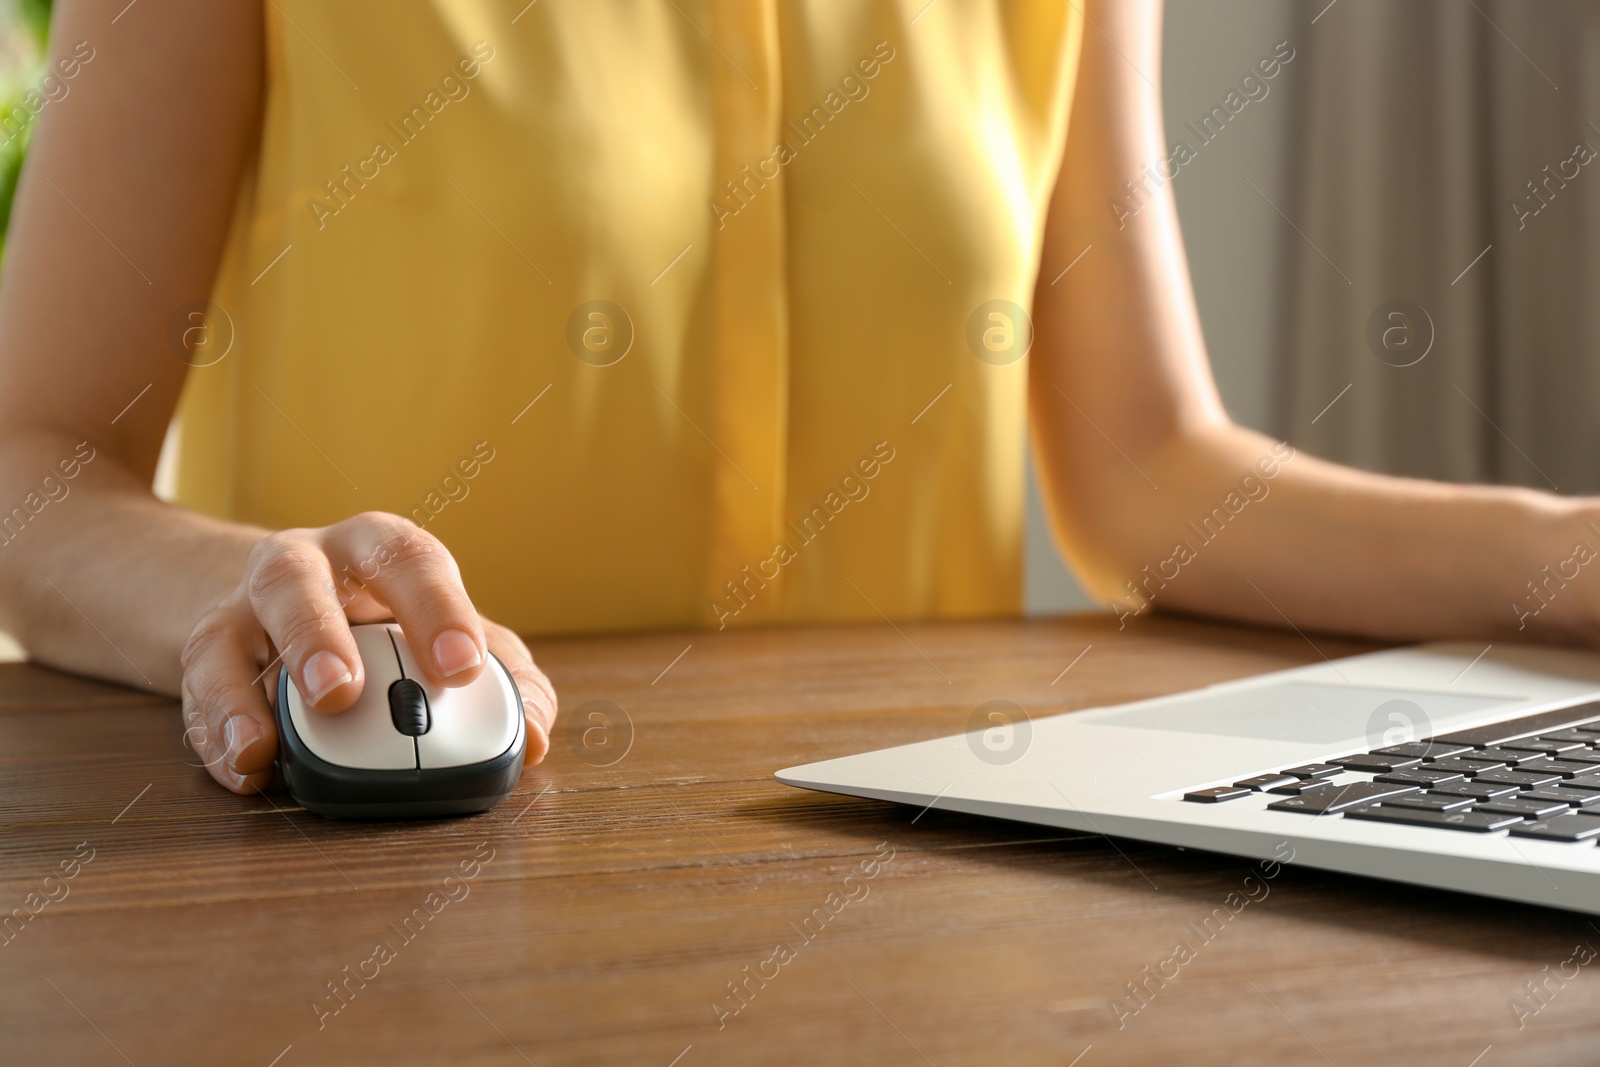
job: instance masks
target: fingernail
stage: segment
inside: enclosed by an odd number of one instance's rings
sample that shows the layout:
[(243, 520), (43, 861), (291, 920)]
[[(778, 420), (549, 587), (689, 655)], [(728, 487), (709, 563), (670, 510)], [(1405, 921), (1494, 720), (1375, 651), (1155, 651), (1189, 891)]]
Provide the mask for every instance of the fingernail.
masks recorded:
[(262, 736), (262, 728), (254, 718), (245, 714), (237, 714), (225, 720), (224, 733), (228, 756), (228, 762), (236, 771), (239, 759), (245, 750)]
[(482, 657), (476, 644), (468, 634), (458, 629), (447, 629), (436, 637), (432, 649), (435, 667), (441, 676), (449, 677), (477, 666), (482, 662)]
[(324, 650), (312, 656), (303, 670), (303, 689), (310, 703), (316, 704), (335, 689), (353, 680), (353, 675), (347, 664), (334, 653)]

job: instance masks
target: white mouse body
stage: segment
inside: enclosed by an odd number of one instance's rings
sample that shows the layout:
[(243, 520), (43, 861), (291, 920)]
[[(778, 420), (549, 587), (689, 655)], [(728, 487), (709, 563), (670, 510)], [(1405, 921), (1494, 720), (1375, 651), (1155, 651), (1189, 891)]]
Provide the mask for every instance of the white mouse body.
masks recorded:
[(487, 810), (508, 795), (520, 775), (527, 741), (520, 696), (505, 666), (494, 656), (480, 676), (464, 687), (430, 685), (416, 663), (398, 624), (353, 625), (352, 633), (364, 664), (365, 683), (356, 704), (338, 714), (321, 714), (308, 707), (284, 667), (280, 673), (277, 717), (280, 736), (280, 765), (291, 795), (308, 810), (333, 818), (403, 818), (454, 815)]

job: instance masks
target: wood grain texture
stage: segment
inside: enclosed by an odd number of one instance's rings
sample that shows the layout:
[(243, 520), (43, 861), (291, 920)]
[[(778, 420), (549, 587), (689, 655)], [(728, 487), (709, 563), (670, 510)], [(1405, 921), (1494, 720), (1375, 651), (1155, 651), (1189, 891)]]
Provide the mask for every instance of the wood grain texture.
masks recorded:
[[(294, 809), (286, 796), (231, 797), (190, 764), (173, 703), (23, 665), (0, 666), (0, 914), (55, 896), (0, 943), (0, 1061), (9, 1064), (540, 1064), (939, 1064), (1406, 1063), (1485, 1066), (1594, 1062), (1600, 976), (1558, 977), (1578, 944), (1600, 946), (1600, 932), (1578, 915), (1289, 868), (1207, 943), (1194, 932), (1252, 869), (1238, 859), (937, 812), (791, 790), (770, 778), (778, 767), (961, 731), (978, 703), (1004, 697), (1039, 715), (1141, 697), (1364, 650), (1347, 642), (1154, 618), (1118, 631), (1113, 620), (1083, 617), (1046, 621), (770, 630), (538, 642), (535, 651), (560, 690), (564, 718), (551, 755), (498, 810), (475, 818), (414, 824), (336, 824)], [(1121, 1024), (1109, 1005), (1185, 940), (1195, 957)], [(92, 851), (69, 881), (45, 878)], [(1539, 1010), (1517, 1024), (1511, 997)]]

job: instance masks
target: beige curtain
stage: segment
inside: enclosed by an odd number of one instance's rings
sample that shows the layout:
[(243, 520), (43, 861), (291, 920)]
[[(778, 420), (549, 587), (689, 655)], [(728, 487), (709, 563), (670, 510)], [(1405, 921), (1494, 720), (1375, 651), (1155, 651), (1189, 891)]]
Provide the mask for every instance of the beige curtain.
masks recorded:
[[(1330, 8), (1317, 0), (1305, 5), (1295, 41), (1307, 63), (1294, 131), (1293, 198), (1283, 206), (1290, 273), (1282, 309), (1285, 368), (1281, 435), (1312, 452), (1375, 470), (1455, 480), (1517, 483), (1572, 492), (1600, 492), (1600, 3), (1583, 0), (1339, 0)], [(1400, 366), (1421, 353), (1431, 321), (1432, 345), (1418, 363)]]

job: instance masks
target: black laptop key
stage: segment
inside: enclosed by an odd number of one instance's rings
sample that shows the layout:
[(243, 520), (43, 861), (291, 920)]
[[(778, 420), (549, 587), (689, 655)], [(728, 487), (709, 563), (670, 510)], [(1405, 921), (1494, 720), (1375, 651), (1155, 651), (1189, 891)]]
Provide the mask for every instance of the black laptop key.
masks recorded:
[(1492, 761), (1515, 765), (1540, 757), (1540, 753), (1510, 749), (1498, 746), (1486, 746), (1463, 754), (1457, 758)]
[(1332, 788), (1334, 783), (1325, 778), (1309, 778), (1307, 779), (1292, 779), (1288, 782), (1280, 785), (1270, 787), (1265, 791), (1273, 794), (1297, 796)]
[(1418, 786), (1376, 782), (1355, 782), (1284, 799), (1268, 805), (1269, 810), (1297, 812), (1316, 815), (1331, 814), (1373, 803), (1388, 797), (1421, 792)]
[(1480, 799), (1489, 799), (1517, 795), (1518, 786), (1485, 782), (1474, 780), (1435, 785), (1432, 792), (1443, 793)]
[(1508, 724), (1496, 724), (1488, 726), (1479, 727), (1431, 737), (1425, 740), (1440, 743), (1458, 743), (1479, 746), (1492, 746), (1517, 735), (1518, 731), (1515, 726)]
[(1359, 808), (1346, 813), (1347, 818), (1371, 820), (1482, 833), (1490, 832), (1523, 822), (1519, 816), (1489, 813), (1475, 810), (1466, 811), (1436, 812), (1381, 804), (1373, 807)]
[(1234, 783), (1234, 787), (1256, 791), (1263, 791), (1277, 786), (1295, 783), (1300, 780), (1285, 774), (1266, 774), (1245, 779)]
[(1567, 803), (1571, 808), (1589, 808), (1600, 804), (1600, 792), (1576, 790), (1563, 787), (1558, 787), (1527, 790), (1519, 794), (1520, 799), (1526, 799)]
[(1443, 759), (1469, 751), (1472, 746), (1461, 744), (1453, 744), (1430, 741), (1417, 741), (1388, 746), (1374, 750), (1373, 755), (1391, 755), (1424, 759)]
[(1570, 750), (1559, 754), (1559, 759), (1584, 763), (1592, 765), (1600, 765), (1600, 750), (1585, 748), (1587, 749)]
[(1385, 804), (1431, 811), (1451, 811), (1467, 809), (1480, 802), (1474, 798), (1447, 794), (1431, 793), (1423, 793), (1394, 797), (1384, 801)]
[(1600, 718), (1600, 702), (1587, 702), (1571, 706), (1469, 729), (1436, 736), (1425, 740), (1448, 743), (1459, 743), (1480, 746), (1497, 745), (1505, 741), (1574, 727)]
[(1379, 773), (1419, 766), (1421, 762), (1420, 757), (1389, 755), (1374, 753), (1350, 755), (1330, 761), (1348, 770)]
[(1528, 788), (1535, 788), (1560, 781), (1560, 776), (1549, 773), (1527, 773), (1517, 770), (1496, 770), (1483, 772), (1475, 776), (1474, 781), (1512, 785)]
[(1378, 775), (1375, 780), (1379, 782), (1415, 785), (1427, 788), (1463, 780), (1465, 776), (1458, 772), (1434, 769), (1429, 765), (1416, 768), (1395, 771)]
[[(1540, 739), (1558, 741), (1571, 741), (1586, 745), (1592, 745), (1597, 739), (1591, 729), (1586, 728), (1582, 729), (1571, 729), (1540, 735)], [(1600, 729), (1600, 725), (1593, 728)]]
[(1326, 777), (1340, 773), (1341, 767), (1327, 763), (1313, 763), (1283, 770), (1281, 773), (1299, 778), (1319, 778)]
[(1591, 764), (1557, 758), (1543, 757), (1520, 765), (1515, 769), (1520, 773), (1551, 773), (1567, 779), (1577, 778), (1584, 775), (1595, 775), (1596, 767)]
[(1206, 803), (1214, 803), (1237, 799), (1254, 794), (1250, 788), (1226, 787), (1213, 787), (1187, 792), (1184, 797), (1186, 801)]
[(1513, 815), (1528, 819), (1539, 819), (1560, 813), (1570, 813), (1573, 809), (1564, 801), (1529, 799), (1525, 795), (1478, 802), (1476, 810), (1498, 814)]
[(1558, 754), (1565, 751), (1587, 747), (1578, 742), (1550, 740), (1543, 737), (1506, 741), (1500, 747), (1516, 750), (1537, 752), (1547, 754)]
[(1444, 770), (1471, 776), (1483, 771), (1502, 769), (1507, 769), (1507, 763), (1496, 761), (1480, 761), (1472, 759), (1458, 758), (1446, 758), (1423, 764), (1421, 769), (1434, 770)]
[(1557, 815), (1548, 819), (1526, 822), (1512, 827), (1510, 832), (1514, 836), (1527, 837), (1553, 841), (1574, 842), (1590, 840), (1600, 836), (1600, 819), (1593, 816), (1573, 813)]

